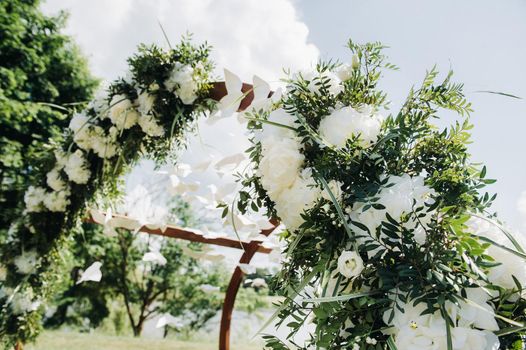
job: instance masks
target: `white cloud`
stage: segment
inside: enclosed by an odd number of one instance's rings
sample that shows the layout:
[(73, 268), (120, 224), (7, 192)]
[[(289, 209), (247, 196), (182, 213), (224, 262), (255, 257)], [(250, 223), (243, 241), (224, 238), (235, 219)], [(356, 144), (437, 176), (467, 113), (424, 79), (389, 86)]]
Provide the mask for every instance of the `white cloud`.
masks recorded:
[(518, 201), (517, 202), (517, 209), (521, 216), (525, 227), (526, 225), (526, 191), (523, 191), (519, 197)]
[(132, 54), (139, 43), (155, 43), (166, 47), (165, 40), (158, 24), (160, 20), (172, 44), (176, 43), (182, 35), (188, 31), (193, 33), (197, 41), (207, 41), (214, 46), (213, 57), (219, 69), (229, 68), (242, 77), (246, 81), (250, 81), (253, 74), (257, 74), (268, 80), (274, 80), (280, 77), (283, 68), (299, 69), (309, 67), (318, 58), (318, 49), (312, 44), (308, 44), (308, 28), (300, 19), (291, 1), (281, 0), (176, 0), (89, 0), (50, 0), (42, 5), (46, 13), (55, 13), (61, 9), (69, 10), (70, 16), (66, 32), (73, 35), (89, 58), (94, 73), (106, 79), (114, 79), (126, 70), (126, 58)]

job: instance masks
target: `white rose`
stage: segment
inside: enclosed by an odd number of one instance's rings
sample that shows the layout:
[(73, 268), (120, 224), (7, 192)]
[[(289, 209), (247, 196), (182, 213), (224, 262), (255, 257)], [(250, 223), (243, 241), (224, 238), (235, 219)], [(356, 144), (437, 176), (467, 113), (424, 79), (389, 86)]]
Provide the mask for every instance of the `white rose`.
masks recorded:
[(47, 181), (46, 181), (49, 187), (56, 191), (60, 191), (66, 188), (66, 183), (60, 176), (60, 172), (63, 168), (59, 166), (55, 166), (52, 170), (47, 173), (46, 177)]
[(353, 251), (343, 251), (338, 259), (337, 266), (338, 272), (342, 275), (348, 278), (352, 278), (356, 277), (363, 271), (364, 267), (363, 260), (357, 252)]
[[(262, 123), (262, 130), (255, 130), (254, 134), (256, 141), (262, 141), (268, 139), (272, 137), (276, 139), (287, 138), (294, 138), (296, 134), (292, 129), (286, 128), (274, 125), (267, 123)], [(271, 112), (268, 117), (268, 121), (284, 125), (290, 127), (294, 128), (298, 127), (295, 124), (296, 118), (287, 113), (284, 109), (280, 108)]]
[(300, 145), (298, 141), (286, 138), (280, 140), (272, 137), (262, 141), (262, 156), (258, 168), (258, 175), (261, 176), (261, 182), (271, 199), (275, 200), (284, 189), (290, 187), (298, 176), (299, 172), (304, 160), (304, 156), (300, 151)]
[(300, 175), (296, 177), (291, 187), (283, 189), (275, 199), (273, 199), (276, 205), (276, 210), (278, 215), (289, 231), (295, 231), (304, 221), (301, 215), (307, 210), (313, 207), (321, 195), (321, 191), (312, 177), (310, 169), (304, 169)]
[(194, 69), (189, 65), (184, 65), (178, 62), (177, 62), (174, 68), (169, 77), (164, 84), (167, 89), (171, 91), (174, 91), (176, 96), (180, 98), (183, 103), (184, 104), (188, 105), (193, 103), (197, 97), (198, 84), (194, 78)]
[(348, 106), (333, 111), (330, 115), (323, 118), (319, 126), (319, 132), (320, 136), (336, 147), (341, 148), (345, 147), (347, 141), (353, 137), (359, 137), (363, 146), (367, 146), (376, 141), (380, 133), (384, 117), (379, 114), (374, 114), (369, 107), (364, 107), (364, 112), (360, 112)]
[(132, 102), (124, 95), (115, 95), (112, 99), (110, 104), (111, 106), (109, 115), (112, 122), (119, 130), (128, 129), (135, 125), (137, 122), (139, 115), (135, 109)]
[(42, 205), (43, 201), (45, 197), (46, 193), (45, 189), (41, 187), (29, 186), (25, 193), (24, 198), (25, 205), (28, 212), (40, 212), (44, 209)]
[(70, 154), (67, 158), (67, 163), (65, 164), (64, 171), (68, 176), (70, 180), (78, 184), (86, 184), (88, 181), (91, 174), (86, 160), (82, 151), (77, 149), (74, 153)]
[(354, 70), (352, 65), (347, 64), (349, 63), (344, 63), (342, 64), (336, 68), (335, 72), (339, 79), (343, 81), (345, 81), (351, 78), (352, 76), (353, 70)]

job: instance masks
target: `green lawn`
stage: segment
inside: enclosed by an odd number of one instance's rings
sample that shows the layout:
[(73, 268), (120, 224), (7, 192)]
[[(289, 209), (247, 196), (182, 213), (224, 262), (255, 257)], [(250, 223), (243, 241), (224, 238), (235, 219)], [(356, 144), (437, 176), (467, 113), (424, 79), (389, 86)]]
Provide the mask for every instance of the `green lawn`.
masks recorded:
[[(73, 332), (58, 331), (48, 332), (43, 333), (38, 339), (37, 343), (25, 346), (23, 350), (214, 350), (218, 349), (217, 343), (203, 343), (192, 341), (178, 341), (170, 339), (164, 340), (115, 336), (104, 335), (96, 333), (92, 334), (79, 333)], [(234, 344), (231, 350), (260, 350), (262, 347), (255, 344), (242, 345), (238, 344)]]

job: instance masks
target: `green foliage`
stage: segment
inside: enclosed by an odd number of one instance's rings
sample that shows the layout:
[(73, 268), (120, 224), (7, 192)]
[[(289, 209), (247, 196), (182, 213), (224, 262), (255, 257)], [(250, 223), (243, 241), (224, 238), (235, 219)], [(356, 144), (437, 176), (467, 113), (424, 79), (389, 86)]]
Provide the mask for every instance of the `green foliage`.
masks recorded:
[(0, 81), (0, 233), (4, 236), (11, 222), (17, 215), (29, 177), (28, 171), (51, 138), (59, 134), (68, 123), (67, 116), (61, 106), (89, 100), (98, 82), (88, 72), (86, 61), (70, 38), (60, 33), (66, 17), (63, 13), (56, 17), (49, 17), (42, 14), (38, 8), (40, 1), (5, 0), (0, 3)]

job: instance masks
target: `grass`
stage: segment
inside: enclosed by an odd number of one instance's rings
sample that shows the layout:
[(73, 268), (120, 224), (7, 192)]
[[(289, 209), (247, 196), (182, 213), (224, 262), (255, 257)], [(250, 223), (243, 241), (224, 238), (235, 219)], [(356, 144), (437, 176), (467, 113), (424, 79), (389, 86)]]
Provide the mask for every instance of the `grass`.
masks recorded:
[[(214, 350), (218, 349), (218, 344), (214, 342), (179, 341), (171, 339), (164, 340), (144, 338), (138, 338), (119, 336), (113, 336), (96, 333), (89, 334), (83, 333), (60, 331), (47, 331), (40, 336), (36, 344), (28, 344), (23, 350), (148, 350), (152, 349), (159, 350)], [(234, 344), (231, 350), (260, 350), (262, 347), (255, 344), (239, 345)]]

